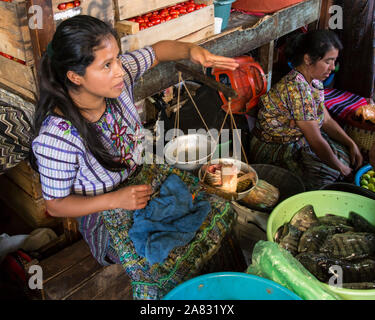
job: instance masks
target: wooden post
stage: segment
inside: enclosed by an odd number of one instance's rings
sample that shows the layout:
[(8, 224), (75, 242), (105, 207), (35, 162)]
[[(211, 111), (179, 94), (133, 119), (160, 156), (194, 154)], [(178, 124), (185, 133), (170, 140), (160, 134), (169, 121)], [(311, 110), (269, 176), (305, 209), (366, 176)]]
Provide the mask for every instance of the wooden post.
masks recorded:
[(263, 69), (265, 74), (266, 74), (267, 80), (267, 93), (271, 87), (272, 77), (273, 60), (274, 46), (274, 39), (267, 44), (260, 47), (260, 64)]
[(328, 29), (328, 25), (330, 17), (329, 8), (334, 4), (334, 0), (322, 0), (320, 15), (319, 24), (319, 29)]
[[(35, 64), (35, 69), (38, 70), (39, 68), (40, 60), (42, 55), (46, 49), (48, 44), (51, 40), (53, 36), (55, 29), (55, 25), (53, 17), (52, 4), (52, 0), (27, 0), (27, 8), (29, 25), (30, 33), (34, 56)], [(42, 25), (40, 26), (40, 21), (37, 21), (38, 17), (38, 6), (42, 9)]]
[(75, 242), (81, 238), (81, 235), (78, 228), (78, 224), (76, 220), (73, 218), (63, 218), (63, 224), (64, 232), (66, 240), (67, 243), (71, 244)]

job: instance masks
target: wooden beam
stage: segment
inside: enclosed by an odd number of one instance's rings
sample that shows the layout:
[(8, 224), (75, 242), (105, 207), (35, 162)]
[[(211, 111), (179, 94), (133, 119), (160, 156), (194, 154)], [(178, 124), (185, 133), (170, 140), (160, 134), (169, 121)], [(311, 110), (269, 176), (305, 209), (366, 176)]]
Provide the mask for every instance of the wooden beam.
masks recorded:
[[(262, 46), (318, 19), (320, 15), (320, 8), (321, 0), (308, 0), (279, 11), (270, 16), (266, 16), (260, 20), (253, 26), (245, 26), (239, 27), (209, 38), (202, 46), (215, 54), (232, 57), (240, 56), (254, 49)], [(178, 82), (178, 76), (173, 62), (163, 63), (145, 73), (142, 80), (136, 83), (134, 93), (135, 101), (139, 101), (146, 97), (150, 96)], [(188, 61), (184, 61), (184, 64), (195, 70), (199, 71), (199, 67)]]
[[(35, 66), (39, 69), (40, 60), (42, 55), (46, 49), (48, 44), (51, 40), (55, 31), (55, 25), (53, 17), (52, 2), (51, 0), (26, 0), (27, 4), (27, 15), (29, 23), (29, 27), (34, 26), (30, 29), (30, 33), (34, 56)], [(37, 17), (36, 12), (29, 8), (35, 5), (43, 8), (42, 17), (42, 28), (39, 29), (37, 24), (34, 23), (34, 19)]]

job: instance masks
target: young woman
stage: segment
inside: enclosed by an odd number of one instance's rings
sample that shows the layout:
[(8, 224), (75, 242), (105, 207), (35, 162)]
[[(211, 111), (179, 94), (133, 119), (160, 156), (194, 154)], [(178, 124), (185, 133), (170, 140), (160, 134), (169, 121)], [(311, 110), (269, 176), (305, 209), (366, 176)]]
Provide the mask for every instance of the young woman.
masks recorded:
[[(139, 171), (142, 158), (142, 147), (143, 129), (133, 101), (133, 86), (145, 71), (163, 61), (189, 59), (206, 67), (218, 67), (234, 69), (238, 66), (234, 59), (214, 55), (197, 45), (174, 41), (161, 41), (152, 46), (121, 55), (113, 29), (103, 22), (90, 16), (79, 15), (63, 22), (59, 25), (41, 63), (40, 95), (35, 116), (35, 137), (32, 147), (41, 180), (43, 194), (48, 212), (54, 217), (77, 217), (83, 238), (87, 241), (94, 256), (101, 264), (107, 265), (110, 259), (132, 268), (127, 270), (132, 279), (141, 282), (133, 293), (135, 298), (158, 299), (180, 281), (185, 280), (186, 273), (178, 278), (170, 266), (153, 269), (153, 274), (147, 272), (150, 268), (145, 259), (138, 257), (126, 233), (132, 222), (132, 210), (145, 208), (153, 191), (150, 184), (157, 179), (159, 184), (153, 184), (154, 190), (172, 169), (166, 166), (158, 168), (148, 166), (148, 172), (139, 179)], [(170, 281), (157, 282), (156, 277), (169, 277)], [(152, 171), (153, 177), (148, 180), (144, 178)]]
[(296, 36), (289, 42), (285, 54), (294, 67), (292, 71), (284, 77), (265, 95), (261, 99), (260, 108), (251, 144), (252, 158), (252, 163), (272, 163), (286, 168), (300, 176), (308, 190), (316, 189), (350, 175), (352, 171), (350, 165), (357, 169), (362, 163), (362, 156), (356, 144), (330, 116), (324, 105), (324, 93), (322, 83), (335, 68), (335, 62), (342, 46), (338, 38), (332, 31), (324, 30), (319, 30)]

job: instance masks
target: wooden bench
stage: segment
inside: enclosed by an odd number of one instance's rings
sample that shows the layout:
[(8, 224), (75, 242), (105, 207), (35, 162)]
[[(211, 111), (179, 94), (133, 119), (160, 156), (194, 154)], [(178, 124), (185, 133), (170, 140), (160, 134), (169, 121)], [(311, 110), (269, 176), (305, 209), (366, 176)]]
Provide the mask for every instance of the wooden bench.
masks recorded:
[(60, 251), (56, 254), (46, 259), (39, 262), (43, 272), (43, 289), (38, 292), (37, 299), (50, 300), (132, 300), (132, 287), (129, 279), (121, 265), (112, 265), (105, 267), (101, 266), (94, 258), (91, 253), (88, 246), (84, 240), (80, 240), (72, 245)]
[[(130, 280), (121, 265), (112, 265), (105, 267), (101, 266), (93, 257), (88, 246), (84, 240), (80, 240), (72, 245), (41, 261), (34, 260), (28, 265), (26, 271), (32, 265), (38, 264), (42, 268), (43, 274), (43, 287), (42, 289), (32, 293), (32, 299), (53, 300), (132, 300), (132, 288)], [(244, 272), (247, 266), (237, 241), (233, 234), (228, 234), (224, 239), (219, 250), (206, 265), (202, 270), (200, 274), (227, 271)]]

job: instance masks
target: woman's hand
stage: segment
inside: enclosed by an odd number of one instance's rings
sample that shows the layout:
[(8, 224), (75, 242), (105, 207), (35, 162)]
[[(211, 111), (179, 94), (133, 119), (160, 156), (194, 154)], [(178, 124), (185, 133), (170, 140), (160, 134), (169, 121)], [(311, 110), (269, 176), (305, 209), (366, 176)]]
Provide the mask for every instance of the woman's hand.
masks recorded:
[(239, 65), (235, 59), (216, 55), (201, 47), (196, 45), (193, 45), (190, 50), (190, 60), (195, 63), (200, 64), (205, 67), (212, 67), (226, 69), (231, 70), (235, 70)]
[(342, 164), (339, 169), (339, 170), (342, 175), (346, 177), (350, 175), (352, 173), (352, 169), (349, 167), (343, 164)]
[(363, 158), (360, 151), (358, 147), (355, 143), (352, 143), (349, 148), (350, 150), (350, 158), (351, 164), (355, 169), (356, 170), (362, 166), (363, 162)]
[(132, 210), (143, 209), (147, 204), (150, 199), (152, 193), (152, 189), (150, 185), (136, 185), (132, 186), (128, 186), (120, 189), (116, 192), (116, 208), (122, 208), (128, 210)]

